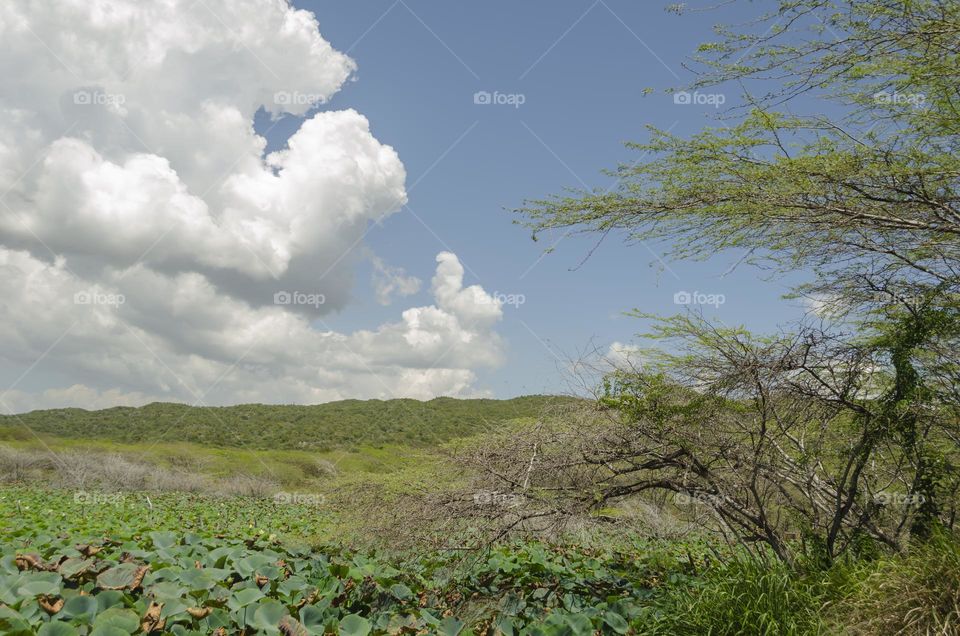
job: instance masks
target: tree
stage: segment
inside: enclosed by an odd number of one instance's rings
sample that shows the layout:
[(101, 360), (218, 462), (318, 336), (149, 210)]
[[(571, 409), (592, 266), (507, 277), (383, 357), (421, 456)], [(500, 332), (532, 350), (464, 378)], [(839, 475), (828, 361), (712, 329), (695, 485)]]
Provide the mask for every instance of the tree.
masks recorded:
[[(829, 322), (796, 324), (778, 337), (763, 339), (687, 317), (666, 321), (658, 335), (682, 339), (691, 347), (686, 356), (662, 356), (658, 375), (613, 376), (603, 403), (617, 411), (621, 424), (651, 442), (604, 459), (609, 473), (619, 475), (624, 466), (643, 466), (646, 477), (628, 488), (602, 479), (595, 484), (601, 499), (655, 488), (706, 495), (723, 522), (743, 538), (764, 540), (782, 558), (790, 560), (776, 516), (792, 509), (831, 560), (862, 533), (899, 548), (906, 528), (913, 537), (925, 537), (937, 523), (952, 524), (956, 495), (960, 377), (960, 7), (958, 0), (780, 0), (777, 10), (738, 30), (720, 30), (721, 41), (701, 46), (696, 88), (735, 82), (746, 91), (743, 107), (727, 114), (737, 119), (686, 138), (651, 128), (651, 141), (631, 146), (653, 158), (615, 170), (621, 186), (614, 192), (586, 191), (529, 203), (518, 212), (535, 234), (556, 227), (591, 233), (621, 232), (629, 239), (669, 241), (673, 258), (707, 258), (732, 249), (746, 262), (781, 272), (803, 270), (810, 279), (794, 291), (817, 302)], [(804, 96), (831, 106), (833, 117), (788, 115), (778, 110)], [(875, 495), (891, 486), (910, 502), (895, 520)], [(694, 446), (690, 436), (712, 429), (706, 445)], [(690, 415), (660, 429), (663, 416)]]

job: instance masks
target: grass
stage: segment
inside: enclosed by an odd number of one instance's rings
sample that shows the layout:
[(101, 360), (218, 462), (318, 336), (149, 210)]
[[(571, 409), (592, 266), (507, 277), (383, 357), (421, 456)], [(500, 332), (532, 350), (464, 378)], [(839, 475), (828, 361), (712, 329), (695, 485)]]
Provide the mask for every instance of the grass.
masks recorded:
[(6, 440), (1, 443), (7, 448), (54, 454), (71, 453), (116, 454), (141, 462), (169, 468), (178, 468), (222, 478), (243, 474), (272, 479), (284, 487), (293, 488), (321, 489), (334, 487), (363, 476), (394, 475), (416, 466), (433, 463), (436, 449), (390, 445), (318, 452), (299, 450), (266, 450), (235, 448), (219, 448), (186, 442), (149, 445), (98, 440), (83, 440), (44, 435), (38, 438)]
[(830, 615), (835, 624), (844, 625), (848, 634), (960, 634), (960, 540), (942, 531), (929, 542), (913, 546), (908, 554), (892, 556), (861, 567), (854, 585), (847, 587), (851, 591), (830, 609)]
[(803, 578), (777, 563), (763, 563), (758, 560), (744, 557), (734, 559), (704, 572), (698, 577), (679, 577), (666, 593), (649, 606), (644, 614), (644, 632), (653, 634), (726, 635), (750, 634), (794, 636), (829, 633), (819, 611), (826, 591), (819, 576)]

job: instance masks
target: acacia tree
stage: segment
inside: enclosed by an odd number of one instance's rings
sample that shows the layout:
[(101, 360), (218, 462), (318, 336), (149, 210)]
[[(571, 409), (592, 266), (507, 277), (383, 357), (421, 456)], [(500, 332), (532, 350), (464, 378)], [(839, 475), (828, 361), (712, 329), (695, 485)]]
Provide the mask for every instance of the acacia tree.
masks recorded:
[[(741, 484), (752, 507), (739, 522), (728, 505), (715, 508), (740, 535), (761, 538), (784, 556), (764, 493), (780, 490), (774, 508), (789, 509), (797, 490), (813, 498), (802, 508), (805, 524), (815, 526), (830, 558), (859, 531), (898, 547), (905, 530), (922, 538), (939, 522), (952, 523), (960, 408), (960, 82), (960, 2), (956, 0), (780, 0), (776, 10), (739, 29), (720, 30), (720, 41), (701, 46), (695, 88), (734, 82), (746, 91), (743, 107), (729, 112), (726, 123), (687, 138), (651, 128), (651, 140), (631, 147), (653, 158), (617, 168), (620, 187), (613, 192), (587, 191), (529, 203), (518, 212), (534, 234), (557, 227), (590, 233), (622, 232), (628, 240), (659, 240), (670, 244), (673, 258), (706, 258), (732, 250), (745, 262), (783, 272), (808, 271), (808, 281), (794, 291), (815, 300), (834, 320), (827, 326), (798, 325), (774, 340), (734, 337), (701, 321), (668, 322), (668, 332), (700, 347), (693, 357), (663, 359), (665, 378), (705, 399), (731, 399), (754, 409), (726, 448), (714, 447), (725, 470), (734, 468), (759, 480)], [(649, 388), (649, 377), (627, 382), (619, 378), (605, 400), (638, 429), (648, 432), (651, 412), (632, 409)], [(890, 528), (867, 497), (886, 480), (920, 503)], [(624, 460), (689, 474), (710, 463), (683, 450), (683, 461), (661, 466), (650, 449)], [(779, 488), (776, 479), (786, 479), (767, 453), (810, 468), (806, 481)], [(780, 110), (799, 103), (827, 104), (834, 116), (786, 114)], [(660, 432), (657, 448), (676, 448), (675, 439), (686, 439), (679, 427)], [(681, 490), (682, 481), (650, 479), (643, 487)], [(623, 491), (621, 484), (607, 491), (600, 484), (600, 498)], [(814, 446), (806, 444), (813, 429), (822, 435)], [(723, 412), (709, 412), (720, 423)]]
[[(624, 513), (647, 502), (709, 527), (752, 550), (763, 544), (782, 560), (793, 563), (797, 548), (826, 563), (868, 538), (897, 550), (903, 547), (916, 521), (923, 518), (926, 499), (917, 484), (922, 474), (891, 426), (909, 416), (916, 431), (915, 448), (935, 444), (937, 414), (928, 412), (917, 402), (900, 403), (897, 419), (891, 421), (888, 394), (892, 379), (881, 350), (851, 344), (843, 336), (810, 324), (775, 337), (759, 338), (743, 330), (715, 327), (697, 316), (678, 316), (660, 324), (655, 337), (677, 341), (670, 351), (646, 360), (644, 373), (627, 370), (609, 373), (592, 409), (575, 404), (543, 418), (538, 426), (485, 438), (480, 445), (468, 445), (455, 457), (474, 478), (460, 491), (440, 494), (443, 512), (455, 509), (453, 525), (469, 518), (488, 531), (477, 538), (488, 541), (512, 533), (555, 533), (589, 524), (635, 526), (638, 516)], [(940, 495), (934, 514), (946, 519), (954, 514), (956, 496)], [(956, 475), (936, 484), (942, 493), (956, 493)], [(639, 515), (640, 524), (649, 525), (649, 515)]]

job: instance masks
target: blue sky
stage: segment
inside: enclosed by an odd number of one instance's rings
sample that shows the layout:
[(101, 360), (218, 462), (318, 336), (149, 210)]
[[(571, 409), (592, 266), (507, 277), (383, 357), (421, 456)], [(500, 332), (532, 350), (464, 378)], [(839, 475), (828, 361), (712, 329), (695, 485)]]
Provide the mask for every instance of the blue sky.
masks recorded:
[[(505, 308), (500, 333), (508, 340), (506, 364), (495, 370), (481, 372), (480, 386), (501, 396), (566, 390), (565, 360), (588, 348), (631, 341), (644, 325), (621, 314), (633, 308), (666, 315), (679, 311), (672, 298), (677, 291), (723, 294), (727, 302), (707, 314), (729, 323), (764, 331), (803, 313), (798, 303), (782, 300), (786, 282), (763, 280), (759, 271), (744, 267), (721, 277), (737, 257), (733, 254), (704, 263), (668, 262), (666, 270), (657, 260), (664, 246), (626, 245), (613, 235), (579, 268), (596, 238), (554, 234), (533, 242), (510, 211), (526, 199), (544, 197), (570, 187), (610, 187), (614, 180), (600, 171), (637, 158), (622, 142), (645, 140), (648, 125), (687, 135), (713, 123), (718, 111), (711, 105), (678, 105), (663, 91), (685, 85), (693, 75), (683, 67), (699, 43), (713, 39), (712, 24), (741, 22), (755, 15), (747, 10), (667, 13), (664, 3), (618, 0), (548, 3), (495, 1), (471, 3), (324, 0), (294, 2), (316, 14), (323, 36), (358, 62), (356, 81), (345, 86), (324, 109), (354, 108), (369, 118), (374, 136), (397, 150), (408, 171), (409, 206), (370, 231), (366, 241), (378, 256), (429, 282), (436, 251), (455, 251), (467, 270), (467, 284), (479, 283), (490, 292), (524, 295), (524, 305)], [(326, 323), (340, 330), (374, 326), (398, 311), (374, 302), (367, 271), (358, 275), (354, 302)], [(264, 114), (257, 125), (275, 148), (300, 124), (296, 117), (274, 123)], [(523, 96), (521, 106), (473, 103), (477, 91)], [(727, 92), (728, 105), (738, 96)]]
[[(676, 103), (671, 92), (694, 79), (684, 66), (717, 23), (742, 23), (758, 16), (759, 3), (693, 3), (683, 16), (666, 11), (666, 3), (619, 0), (460, 3), (419, 0), (296, 0), (293, 6), (273, 0), (172, 0), (164, 3), (112, 0), (109, 10), (94, 4), (60, 3), (54, 13), (28, 0), (0, 4), (0, 70), (8, 80), (0, 89), (0, 408), (12, 412), (63, 406), (94, 408), (172, 400), (191, 404), (314, 403), (347, 398), (463, 396), (566, 392), (571, 387), (567, 363), (585, 353), (631, 342), (647, 325), (623, 315), (632, 309), (666, 316), (687, 309), (673, 301), (680, 292), (725, 299), (704, 313), (726, 324), (766, 332), (803, 314), (804, 307), (781, 299), (791, 281), (771, 281), (747, 266), (725, 275), (741, 255), (723, 254), (707, 262), (661, 262), (666, 245), (626, 245), (613, 234), (586, 260), (598, 237), (544, 233), (536, 243), (510, 210), (571, 188), (612, 188), (617, 184), (602, 171), (639, 158), (623, 144), (647, 139), (649, 125), (687, 136), (717, 122), (723, 110), (710, 103)], [(382, 271), (402, 286), (385, 305)], [(728, 107), (738, 100), (737, 90), (718, 87)]]

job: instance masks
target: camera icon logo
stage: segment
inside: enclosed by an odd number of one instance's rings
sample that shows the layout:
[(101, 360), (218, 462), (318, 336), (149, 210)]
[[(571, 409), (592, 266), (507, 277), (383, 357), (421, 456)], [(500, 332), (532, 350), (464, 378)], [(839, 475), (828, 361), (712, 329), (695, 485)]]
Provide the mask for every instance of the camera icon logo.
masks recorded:
[(474, 103), (478, 105), (488, 105), (492, 103), (492, 94), (487, 91), (479, 91), (474, 94)]
[(675, 293), (673, 297), (675, 304), (682, 305), (689, 305), (692, 301), (692, 296), (690, 292), (684, 291), (680, 291)]
[(93, 300), (92, 295), (89, 291), (82, 291), (74, 294), (74, 303), (78, 305), (87, 305), (92, 304)]
[(290, 105), (292, 102), (292, 97), (290, 92), (284, 91), (279, 91), (274, 94), (274, 103), (280, 105)]
[(74, 104), (81, 105), (89, 105), (92, 103), (93, 99), (91, 92), (86, 90), (80, 90), (73, 93), (73, 100)]
[(685, 91), (681, 91), (674, 94), (673, 99), (675, 104), (688, 105), (692, 103), (692, 96), (690, 92)]
[(274, 294), (274, 304), (279, 305), (288, 305), (292, 303), (292, 294), (286, 291), (281, 291)]

